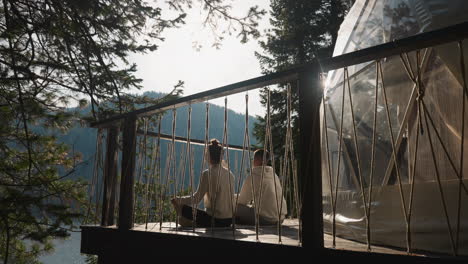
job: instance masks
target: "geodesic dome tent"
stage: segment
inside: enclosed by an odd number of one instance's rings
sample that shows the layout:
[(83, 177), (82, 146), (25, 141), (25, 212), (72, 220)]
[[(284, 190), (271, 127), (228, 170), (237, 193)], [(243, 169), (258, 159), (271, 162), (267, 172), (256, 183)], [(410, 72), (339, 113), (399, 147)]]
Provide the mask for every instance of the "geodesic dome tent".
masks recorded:
[[(398, 56), (387, 58), (378, 62), (369, 62), (329, 72), (326, 80), (322, 113), (322, 154), (323, 210), (325, 231), (350, 239), (367, 242), (373, 245), (385, 245), (433, 252), (468, 255), (468, 152), (467, 133), (462, 133), (463, 120), (468, 121), (463, 110), (464, 103), (462, 61), (467, 65), (468, 44), (462, 44), (460, 50), (456, 42)], [(468, 2), (461, 0), (357, 0), (341, 26), (334, 52), (336, 56), (467, 21)], [(461, 50), (465, 51), (464, 58), (459, 55)]]

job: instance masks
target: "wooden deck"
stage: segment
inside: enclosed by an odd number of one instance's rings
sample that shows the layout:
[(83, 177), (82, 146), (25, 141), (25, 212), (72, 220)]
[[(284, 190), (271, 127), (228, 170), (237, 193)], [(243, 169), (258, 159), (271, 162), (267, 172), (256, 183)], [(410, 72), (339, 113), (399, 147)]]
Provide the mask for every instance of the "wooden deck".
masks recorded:
[(129, 230), (122, 230), (115, 226), (107, 226), (91, 225), (81, 226), (81, 253), (97, 255), (102, 263), (153, 263), (154, 259), (164, 256), (169, 257), (176, 256), (180, 258), (198, 256), (215, 255), (230, 256), (234, 259), (242, 260), (248, 257), (259, 256), (263, 257), (268, 256), (272, 259), (284, 257), (299, 259), (305, 257), (324, 258), (332, 260), (345, 259), (360, 261), (364, 260), (373, 262), (388, 261), (420, 263), (467, 263), (465, 259), (446, 257), (442, 259), (433, 255), (414, 254), (408, 255), (404, 249), (398, 249), (379, 246), (372, 246), (371, 251), (367, 251), (367, 244), (336, 237), (336, 247), (332, 248), (332, 236), (325, 233), (324, 238), (325, 249), (316, 249), (309, 247), (303, 247), (299, 244), (298, 233), (299, 228), (298, 221), (294, 219), (284, 221), (280, 245), (276, 226), (260, 226), (258, 240), (256, 236), (255, 227), (251, 226), (236, 226), (235, 232), (230, 228), (196, 228), (193, 232), (192, 228), (175, 228), (175, 222), (164, 222), (161, 229), (159, 223), (140, 224)]
[[(297, 219), (286, 219), (282, 225), (282, 231), (281, 242), (279, 239), (277, 226), (260, 226), (258, 240), (254, 226), (249, 226), (237, 225), (234, 233), (232, 227), (226, 228), (197, 228), (193, 231), (192, 228), (176, 228), (175, 222), (164, 222), (161, 229), (159, 223), (148, 223), (148, 225), (136, 225), (132, 230), (141, 231), (180, 235), (187, 236), (210, 237), (233, 240), (267, 243), (272, 244), (280, 244), (292, 246), (300, 246), (299, 235), (299, 224)], [(361, 252), (369, 252), (366, 244), (337, 237), (335, 250), (347, 250)], [(408, 255), (404, 249), (397, 249), (378, 246), (372, 246), (370, 252), (401, 255)], [(333, 236), (326, 234), (324, 236), (324, 244), (326, 248), (332, 248), (332, 242)]]
[[(211, 237), (243, 241), (258, 242), (276, 244), (280, 243), (277, 228), (277, 226), (260, 226), (258, 240), (256, 236), (255, 226), (236, 225), (236, 229), (234, 233), (232, 227), (222, 228), (196, 228), (194, 232), (192, 228), (181, 228), (175, 229), (175, 222), (164, 222), (161, 229), (159, 223), (149, 223), (147, 230), (145, 225), (136, 225), (132, 230), (156, 232), (192, 236)], [(300, 246), (298, 236), (299, 225), (297, 219), (285, 220), (282, 226), (282, 230), (281, 243), (285, 245)]]

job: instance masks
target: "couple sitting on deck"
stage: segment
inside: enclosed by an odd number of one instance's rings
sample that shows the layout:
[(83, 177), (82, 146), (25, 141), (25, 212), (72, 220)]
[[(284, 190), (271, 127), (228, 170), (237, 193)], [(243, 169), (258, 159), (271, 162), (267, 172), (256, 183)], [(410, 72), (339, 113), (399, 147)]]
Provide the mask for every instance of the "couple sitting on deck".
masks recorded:
[[(264, 150), (255, 150), (253, 166), (251, 173), (246, 179), (238, 196), (238, 204), (236, 210), (233, 210), (236, 205), (236, 195), (234, 195), (234, 178), (233, 173), (223, 166), (221, 160), (223, 149), (219, 142), (215, 139), (212, 139), (208, 148), (208, 159), (210, 168), (202, 173), (197, 191), (193, 195), (193, 202), (191, 196), (178, 197), (173, 199), (172, 202), (178, 213), (179, 217), (179, 222), (182, 226), (191, 227), (195, 212), (195, 226), (200, 227), (211, 227), (213, 222), (215, 227), (227, 227), (232, 224), (233, 212), (236, 212), (236, 223), (243, 225), (255, 225), (255, 205), (253, 201), (259, 204), (260, 211), (258, 212), (260, 225), (272, 225), (278, 223), (278, 220), (283, 221), (287, 212), (286, 202), (282, 194), (282, 188), (278, 177), (271, 166), (263, 165), (264, 155)], [(203, 197), (205, 210), (193, 209), (192, 204), (196, 209)], [(278, 207), (282, 207), (280, 216), (278, 213)], [(267, 151), (265, 160), (269, 160), (269, 155)], [(262, 166), (265, 170), (262, 176)], [(263, 195), (259, 195), (261, 189)], [(263, 185), (261, 182), (263, 176)], [(255, 198), (252, 196), (255, 192)]]

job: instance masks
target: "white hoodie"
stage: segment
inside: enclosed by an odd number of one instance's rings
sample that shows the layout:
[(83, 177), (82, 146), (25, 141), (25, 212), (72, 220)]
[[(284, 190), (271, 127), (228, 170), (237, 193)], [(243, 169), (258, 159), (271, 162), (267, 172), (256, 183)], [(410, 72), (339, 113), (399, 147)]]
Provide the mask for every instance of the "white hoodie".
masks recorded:
[[(272, 166), (264, 166), (263, 183), (262, 185), (262, 166), (257, 166), (252, 168), (252, 174), (247, 176), (246, 180), (245, 180), (239, 195), (239, 204), (243, 204), (246, 205), (252, 201), (260, 205), (260, 210), (259, 215), (266, 220), (273, 222), (278, 222), (278, 211), (281, 210), (281, 219), (282, 221), (287, 213), (287, 206), (283, 195), (283, 191), (279, 177), (274, 172)], [(260, 197), (260, 188), (262, 191), (261, 202), (259, 201)], [(255, 199), (253, 199), (252, 195), (255, 191)], [(253, 180), (253, 189), (252, 186), (252, 178)]]

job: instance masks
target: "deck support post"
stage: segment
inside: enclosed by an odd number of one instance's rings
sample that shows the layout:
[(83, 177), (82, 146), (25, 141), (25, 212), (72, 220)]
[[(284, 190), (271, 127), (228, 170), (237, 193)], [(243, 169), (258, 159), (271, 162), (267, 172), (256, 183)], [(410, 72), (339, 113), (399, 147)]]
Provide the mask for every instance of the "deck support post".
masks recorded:
[(136, 121), (136, 115), (131, 115), (125, 118), (123, 125), (123, 145), (122, 152), (121, 175), (120, 194), (118, 228), (121, 230), (127, 230), (133, 228), (134, 183), (135, 156), (136, 154), (136, 130), (137, 126)]
[(109, 226), (114, 225), (115, 197), (116, 197), (117, 172), (118, 154), (118, 137), (119, 129), (114, 126), (107, 129), (106, 155), (104, 169), (104, 181), (103, 204), (102, 211), (101, 226)]
[(300, 194), (302, 198), (302, 210), (301, 214), (302, 228), (302, 246), (314, 250), (322, 250), (324, 246), (323, 235), (322, 184), (321, 159), (320, 134), (320, 108), (323, 91), (321, 83), (319, 67), (317, 65), (308, 68), (300, 73), (298, 82), (299, 104), (299, 122), (300, 134), (299, 149), (300, 153), (299, 166), (299, 184)]

